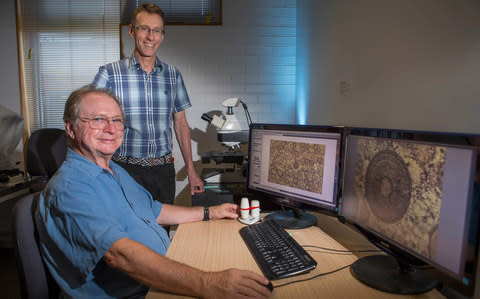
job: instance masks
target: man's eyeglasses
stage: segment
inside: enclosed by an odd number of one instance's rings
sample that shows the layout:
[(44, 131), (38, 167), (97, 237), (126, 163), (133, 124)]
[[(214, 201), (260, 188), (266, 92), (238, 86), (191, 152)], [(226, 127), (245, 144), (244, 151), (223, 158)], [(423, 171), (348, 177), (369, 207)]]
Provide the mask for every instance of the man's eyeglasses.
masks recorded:
[(159, 36), (162, 34), (165, 34), (165, 29), (161, 30), (157, 28), (152, 29), (146, 26), (140, 25), (141, 26), (132, 25), (133, 28), (137, 30), (141, 33), (145, 35), (151, 34), (150, 33), (151, 31), (154, 35)]
[(124, 120), (120, 118), (115, 118), (111, 119), (103, 117), (99, 117), (89, 118), (84, 117), (79, 119), (84, 122), (88, 122), (90, 128), (93, 129), (98, 129), (103, 130), (108, 127), (110, 122), (112, 122), (116, 130), (123, 130), (124, 128)]

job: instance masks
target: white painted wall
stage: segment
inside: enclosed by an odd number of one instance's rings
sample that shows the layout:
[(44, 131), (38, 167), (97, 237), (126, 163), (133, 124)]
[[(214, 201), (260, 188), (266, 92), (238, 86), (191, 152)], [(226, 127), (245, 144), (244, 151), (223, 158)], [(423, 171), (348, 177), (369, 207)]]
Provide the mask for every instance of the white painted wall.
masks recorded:
[[(476, 118), (480, 103), (480, 2), (473, 0), (401, 0), (366, 0), (358, 1), (336, 0), (284, 0), (247, 0), (243, 1), (223, 0), (223, 26), (168, 26), (166, 38), (159, 54), (162, 59), (179, 67), (183, 74), (193, 103), (187, 114), (192, 130), (194, 159), (201, 169), (200, 155), (209, 150), (221, 148), (212, 129), (200, 117), (202, 113), (216, 110), (225, 111), (220, 104), (226, 98), (236, 96), (244, 98), (255, 122), (296, 122), (296, 107), (305, 107), (306, 122), (312, 124), (333, 124), (414, 129), (480, 132), (480, 120)], [(14, 12), (14, 0), (1, 3), (3, 17), (1, 19), (5, 42), (0, 55), (5, 72), (0, 81), (4, 95), (1, 103), (19, 112), (18, 80)], [(183, 164), (176, 151), (180, 181), (176, 192), (182, 191), (187, 182), (181, 179)], [(237, 107), (236, 114), (243, 121), (243, 111)], [(308, 103), (302, 106), (304, 98)]]
[[(0, 26), (2, 33), (2, 45), (0, 48), (0, 63), (2, 70), (0, 77), (0, 106), (10, 111), (21, 116), (19, 81), (17, 50), (16, 25), (15, 8), (15, 1), (11, 0), (0, 2)], [(23, 143), (21, 139), (12, 154), (8, 151), (8, 156), (1, 157), (0, 168), (4, 168), (23, 167)], [(13, 138), (9, 140), (19, 140), (20, 136), (16, 135), (18, 138)], [(6, 154), (6, 148), (1, 148), (2, 152)], [(8, 138), (14, 137), (10, 135)], [(3, 135), (4, 139), (7, 136)]]
[(308, 123), (330, 124), (424, 130), (472, 132), (480, 133), (480, 119), (478, 115), (480, 108), (480, 2), (476, 0), (401, 0), (366, 0), (358, 1), (336, 0), (305, 0), (297, 2), (298, 65), (297, 74), (300, 78), (307, 78), (303, 84), (297, 84), (297, 92), (308, 100)]
[[(182, 72), (193, 106), (187, 110), (187, 115), (192, 131), (193, 158), (199, 171), (202, 169), (201, 154), (211, 150), (224, 148), (216, 140), (215, 130), (200, 118), (203, 113), (217, 110), (222, 113), (226, 109), (220, 105), (225, 98), (241, 97), (247, 104), (254, 122), (295, 122), (295, 70), (296, 27), (295, 0), (241, 0), (223, 0), (223, 26), (168, 26), (166, 38), (160, 49), (159, 57), (166, 62), (176, 65)], [(14, 1), (0, 3), (4, 17), (1, 21), (8, 41), (2, 49), (2, 64), (7, 66), (1, 81), (3, 93), (8, 100), (8, 105), (20, 113), (16, 50), (17, 52), (15, 22)], [(177, 194), (184, 191), (186, 184), (184, 164), (176, 143), (175, 145), (176, 168), (178, 173)], [(238, 107), (234, 111), (247, 130), (246, 119), (242, 108)], [(124, 36), (124, 49), (129, 47), (128, 37)]]
[(10, 0), (0, 2), (0, 27), (2, 30), (2, 46), (0, 49), (0, 64), (2, 67), (2, 72), (0, 82), (0, 88), (1, 94), (0, 105), (18, 114), (21, 114), (20, 101), (18, 67), (17, 50), (16, 25), (15, 10), (15, 1)]
[[(167, 26), (165, 39), (159, 50), (159, 58), (178, 67), (183, 74), (193, 107), (185, 111), (192, 130), (193, 159), (199, 174), (203, 166), (200, 155), (211, 150), (224, 149), (217, 140), (215, 129), (200, 117), (203, 113), (213, 111), (226, 112), (220, 102), (231, 97), (241, 97), (248, 106), (253, 122), (272, 122), (291, 123), (295, 122), (295, 93), (296, 17), (294, 0), (241, 0), (223, 0), (223, 26)], [(175, 165), (178, 173), (177, 195), (188, 197), (186, 174), (178, 145), (174, 144)], [(133, 44), (124, 30), (122, 37), (124, 50), (133, 48)], [(245, 113), (241, 107), (237, 107), (234, 112), (247, 129)], [(130, 51), (126, 50), (124, 54), (128, 55)]]

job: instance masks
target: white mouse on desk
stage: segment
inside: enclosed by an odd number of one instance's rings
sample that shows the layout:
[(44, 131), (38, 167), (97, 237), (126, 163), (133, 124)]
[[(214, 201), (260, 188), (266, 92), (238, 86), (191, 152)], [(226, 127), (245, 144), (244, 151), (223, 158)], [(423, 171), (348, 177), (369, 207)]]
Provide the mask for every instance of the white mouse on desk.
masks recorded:
[(260, 219), (260, 204), (258, 200), (252, 200), (251, 204), (250, 206), (249, 199), (245, 197), (244, 196), (241, 200), (240, 207), (240, 218), (238, 218), (238, 219), (241, 223), (249, 225), (258, 222)]

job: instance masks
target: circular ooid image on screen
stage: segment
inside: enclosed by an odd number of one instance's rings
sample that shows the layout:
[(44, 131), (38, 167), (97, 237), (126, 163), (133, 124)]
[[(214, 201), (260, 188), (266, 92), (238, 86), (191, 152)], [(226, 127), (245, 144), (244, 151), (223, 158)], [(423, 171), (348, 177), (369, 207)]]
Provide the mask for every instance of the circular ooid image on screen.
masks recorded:
[(391, 223), (395, 222), (402, 218), (409, 206), (410, 202), (412, 187), (412, 181), (407, 167), (405, 163), (399, 155), (393, 151), (389, 150), (384, 150), (377, 153), (370, 162), (367, 169), (365, 187), (367, 201), (373, 213), (384, 222)]
[(355, 210), (356, 218), (364, 225), (427, 257), (433, 257), (436, 249), (436, 232), (438, 228), (441, 204), (446, 156), (446, 148), (442, 146), (423, 143), (403, 142), (391, 139), (360, 138), (357, 144), (354, 180), (354, 192), (358, 200)]

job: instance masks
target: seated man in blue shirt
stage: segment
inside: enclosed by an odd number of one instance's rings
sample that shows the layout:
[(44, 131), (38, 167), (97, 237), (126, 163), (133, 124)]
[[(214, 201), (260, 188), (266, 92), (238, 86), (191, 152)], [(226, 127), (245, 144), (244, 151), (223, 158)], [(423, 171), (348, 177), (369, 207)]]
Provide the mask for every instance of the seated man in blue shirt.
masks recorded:
[(149, 192), (137, 183), (124, 169), (110, 159), (122, 142), (124, 125), (123, 113), (117, 99), (108, 91), (85, 87), (72, 93), (65, 104), (64, 121), (70, 147), (64, 163), (41, 194), (35, 221), (39, 232), (43, 259), (65, 297), (78, 298), (143, 298), (150, 287), (174, 293), (205, 298), (238, 298), (242, 297), (264, 298), (271, 293), (265, 286), (269, 283), (265, 277), (249, 271), (234, 269), (217, 272), (205, 272), (163, 257), (170, 241), (165, 230), (161, 226), (202, 220), (238, 217), (238, 207), (233, 204), (225, 204), (208, 208), (196, 207), (185, 207), (163, 204), (153, 199)]

